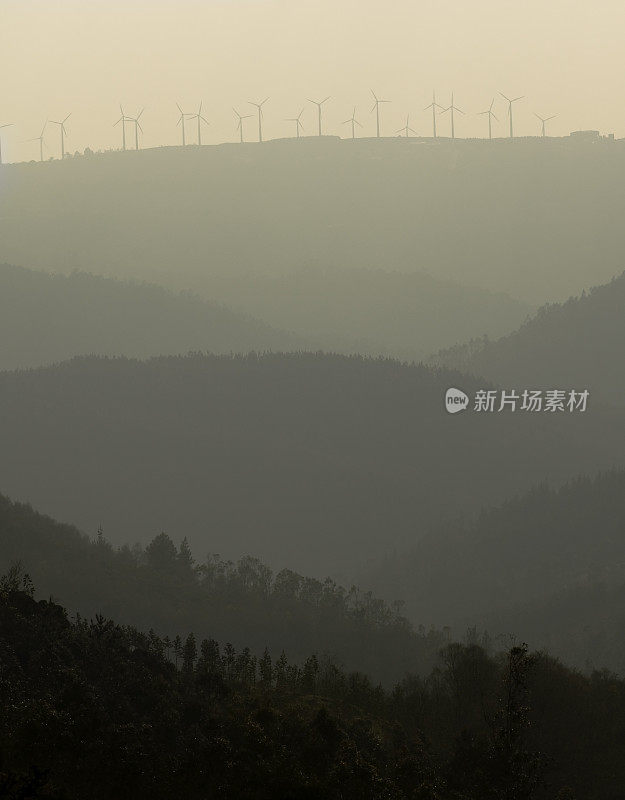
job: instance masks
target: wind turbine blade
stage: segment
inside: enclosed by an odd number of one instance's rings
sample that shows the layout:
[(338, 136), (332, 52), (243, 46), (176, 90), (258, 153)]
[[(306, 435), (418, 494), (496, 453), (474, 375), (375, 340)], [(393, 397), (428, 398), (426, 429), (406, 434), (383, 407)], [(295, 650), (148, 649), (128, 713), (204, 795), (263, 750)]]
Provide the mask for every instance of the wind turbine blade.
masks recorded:
[(182, 116), (184, 112), (183, 113), (182, 109), (178, 103), (176, 103), (177, 106), (181, 114)]
[(551, 116), (544, 121), (547, 121), (551, 120), (557, 117), (557, 115), (552, 115), (554, 116)]
[(328, 96), (323, 100), (322, 99), (321, 104), (325, 103), (326, 102), (330, 99), (330, 96)]
[(409, 126), (408, 130), (416, 135), (418, 133), (415, 130), (410, 127)]
[(489, 110), (490, 111), (492, 111), (492, 108), (494, 104), (495, 100), (495, 98), (493, 98), (490, 105)]
[(370, 113), (374, 113), (372, 112), (376, 109), (377, 105), (377, 100), (372, 107)]
[(354, 120), (355, 124), (362, 128), (363, 127), (361, 123), (356, 120)]
[(63, 121), (63, 124), (71, 117), (72, 113), (70, 112)]
[(498, 121), (498, 119), (494, 113), (492, 112), (490, 112), (493, 118), (497, 121)]
[(508, 102), (512, 102), (506, 95), (501, 92), (499, 92), (502, 97)]
[(146, 109), (142, 108), (137, 117), (137, 120), (140, 119), (140, 118), (144, 112), (144, 110)]
[(460, 109), (456, 107), (455, 106), (455, 110), (459, 112), (464, 115), (466, 113)]
[(209, 122), (204, 116), (200, 115), (200, 119), (206, 124), (210, 124)]
[(373, 91), (374, 90), (370, 89), (371, 93), (375, 99), (377, 104), (378, 101), (378, 99), (377, 97)]
[(524, 99), (525, 96), (520, 96), (515, 98), (510, 102), (515, 102), (521, 99)]

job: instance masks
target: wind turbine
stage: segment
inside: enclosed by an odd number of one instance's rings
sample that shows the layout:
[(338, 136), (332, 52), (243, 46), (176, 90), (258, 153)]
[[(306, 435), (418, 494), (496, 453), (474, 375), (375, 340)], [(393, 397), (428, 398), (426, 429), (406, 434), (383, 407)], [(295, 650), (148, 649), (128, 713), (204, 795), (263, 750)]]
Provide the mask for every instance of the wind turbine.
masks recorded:
[(417, 133), (414, 129), (409, 126), (409, 114), (406, 119), (406, 125), (402, 128), (395, 132), (399, 134), (406, 132), (405, 133), (405, 137), (408, 138), (411, 132), (412, 133), (416, 135), (417, 135)]
[(370, 90), (374, 98), (374, 104), (371, 110), (371, 114), (375, 109), (376, 113), (376, 132), (377, 138), (380, 138), (380, 118), (379, 107), (381, 103), (387, 103), (392, 101), (382, 99), (378, 99), (373, 90)]
[(360, 122), (356, 120), (355, 116), (356, 112), (356, 107), (354, 107), (352, 117), (349, 119), (344, 121), (342, 124), (351, 124), (352, 140), (356, 139), (355, 134), (355, 124), (362, 128), (362, 126)]
[(117, 126), (121, 121), (122, 125), (122, 143), (124, 152), (127, 149), (126, 144), (126, 130), (125, 125), (126, 121), (131, 121), (131, 118), (127, 117), (124, 112), (121, 103), (120, 108), (121, 116), (113, 126), (113, 127)]
[(198, 113), (190, 116), (190, 120), (197, 119), (197, 132), (198, 146), (201, 146), (202, 143), (201, 138), (201, 123), (210, 124), (206, 118), (202, 114), (202, 110), (203, 102), (200, 102)]
[(318, 107), (318, 136), (321, 137), (322, 135), (322, 107), (325, 102), (331, 98), (328, 95), (324, 100), (320, 101), (316, 101), (309, 99), (307, 100)]
[(65, 119), (60, 122), (56, 121), (49, 121), (53, 124), (59, 125), (61, 134), (61, 146), (62, 160), (65, 156), (65, 137), (67, 133), (65, 126), (65, 122), (68, 120), (71, 115), (71, 112)]
[(435, 93), (434, 90), (432, 95), (433, 99), (432, 103), (427, 106), (424, 110), (432, 109), (433, 133), (433, 138), (437, 139), (437, 134), (436, 115), (437, 109), (443, 111), (443, 107), (439, 105), (436, 101)]
[(39, 137), (36, 137), (30, 140), (25, 141), (30, 142), (39, 141), (40, 149), (40, 161), (43, 162), (43, 146), (44, 132), (47, 125), (47, 119), (42, 129)]
[(478, 115), (488, 115), (488, 122), (489, 140), (493, 139), (492, 138), (492, 117), (496, 120), (498, 119), (492, 110), (494, 103), (495, 99), (493, 99), (488, 110), (479, 113)]
[(296, 118), (290, 118), (284, 121), (295, 122), (296, 124), (296, 138), (300, 138), (300, 128), (303, 132), (304, 128), (301, 122), (301, 117), (304, 113), (304, 109), (302, 109), (299, 114)]
[(501, 96), (509, 103), (508, 109), (509, 121), (510, 139), (514, 138), (513, 127), (513, 118), (512, 107), (513, 103), (519, 100), (524, 98), (526, 96), (520, 96), (513, 99), (508, 98), (506, 95), (500, 92)]
[(138, 133), (140, 129), (143, 134), (143, 130), (139, 120), (143, 113), (145, 109), (142, 109), (139, 113), (136, 118), (128, 117), (127, 116), (126, 120), (134, 123), (135, 127), (135, 150), (139, 151), (139, 135)]
[[(1, 137), (0, 139), (0, 165), (4, 164), (3, 163), (2, 156)], [(12, 123), (8, 123), (3, 125), (2, 126), (1, 124), (0, 129), (4, 129), (5, 128), (10, 127), (14, 124)]]
[(451, 138), (455, 140), (455, 135), (454, 112), (457, 111), (461, 113), (461, 115), (465, 113), (460, 109), (454, 105), (454, 96), (453, 91), (451, 97), (451, 102), (450, 106), (442, 110), (441, 114), (447, 113), (449, 110), (451, 113)]
[(262, 106), (267, 102), (269, 98), (264, 98), (266, 99), (259, 103), (251, 102), (253, 101), (248, 101), (249, 103), (257, 108), (258, 112), (258, 119), (259, 143), (263, 143), (262, 132), (262, 116), (263, 118)]
[(534, 115), (541, 121), (542, 127), (542, 138), (546, 137), (546, 123), (554, 118), (558, 115), (554, 115), (547, 118), (543, 118), (541, 117), (537, 114)]
[(239, 121), (237, 127), (240, 132), (240, 143), (243, 143), (244, 141), (243, 120), (249, 118), (253, 116), (252, 114), (248, 115), (241, 115), (237, 110), (233, 108), (233, 110)]
[(182, 124), (182, 147), (186, 146), (186, 137), (185, 122), (185, 118), (191, 116), (191, 115), (187, 113), (182, 111), (182, 109), (178, 103), (176, 104), (180, 112), (180, 116), (177, 125)]

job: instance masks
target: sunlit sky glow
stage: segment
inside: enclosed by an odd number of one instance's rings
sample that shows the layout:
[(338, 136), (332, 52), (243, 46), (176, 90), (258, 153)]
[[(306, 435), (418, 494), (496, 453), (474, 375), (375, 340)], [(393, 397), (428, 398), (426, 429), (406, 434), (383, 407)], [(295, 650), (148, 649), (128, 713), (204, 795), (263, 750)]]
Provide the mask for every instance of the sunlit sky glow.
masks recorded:
[[(451, 90), (465, 115), (457, 118), (456, 134), (461, 137), (486, 135), (486, 119), (477, 115), (497, 95), (495, 134), (506, 135), (506, 109), (497, 91), (527, 97), (517, 105), (515, 120), (518, 135), (536, 135), (540, 125), (534, 114), (559, 116), (550, 123), (549, 132), (558, 136), (579, 128), (593, 128), (625, 136), (625, 105), (622, 101), (622, 32), (625, 28), (625, 4), (613, 0), (577, 4), (566, 0), (385, 0), (149, 0), (0, 0), (0, 70), (3, 85), (0, 123), (15, 123), (2, 136), (5, 161), (38, 158), (38, 142), (23, 142), (38, 135), (45, 119), (60, 119), (70, 113), (68, 150), (119, 148), (119, 102), (130, 116), (144, 106), (142, 147), (179, 143), (176, 102), (192, 113), (202, 99), (209, 124), (203, 134), (205, 144), (237, 139), (232, 105), (243, 113), (254, 113), (246, 101), (271, 98), (265, 107), (265, 136), (271, 138), (293, 135), (294, 126), (284, 120), (306, 109), (302, 119), (307, 134), (316, 133), (315, 109), (306, 100), (332, 96), (325, 109), (326, 133), (348, 135), (348, 126), (341, 125), (356, 104), (363, 136), (376, 133), (369, 88), (393, 102), (383, 108), (383, 135), (394, 135), (410, 113), (412, 127), (421, 135), (431, 134), (431, 120), (425, 108), (435, 87), (441, 104), (448, 105)], [(58, 128), (48, 129), (46, 156), (59, 154)], [(448, 114), (440, 119), (441, 134), (449, 133)], [(256, 136), (254, 121), (249, 119), (248, 138)], [(195, 129), (189, 128), (189, 141), (194, 141)]]

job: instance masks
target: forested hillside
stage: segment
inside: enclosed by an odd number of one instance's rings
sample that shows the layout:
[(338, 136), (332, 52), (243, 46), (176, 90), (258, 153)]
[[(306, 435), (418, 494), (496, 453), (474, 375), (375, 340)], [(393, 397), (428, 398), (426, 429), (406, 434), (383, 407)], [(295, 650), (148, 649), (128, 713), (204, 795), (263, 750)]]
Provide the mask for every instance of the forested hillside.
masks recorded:
[(409, 552), (390, 558), (364, 580), (380, 594), (405, 600), (407, 616), (452, 627), (453, 634), (461, 634), (470, 625), (494, 634), (512, 634), (546, 648), (563, 659), (582, 668), (606, 666), (625, 674), (625, 649), (622, 633), (625, 623), (623, 600), (625, 593), (625, 471), (615, 471), (592, 478), (578, 479), (557, 490), (541, 485), (496, 508), (484, 511), (475, 522), (451, 525), (434, 530)]
[(410, 673), (425, 675), (436, 663), (437, 654), (448, 634), (433, 629), (416, 633), (396, 605), (392, 608), (368, 592), (344, 588), (330, 579), (318, 580), (285, 569), (275, 574), (265, 564), (248, 556), (233, 564), (214, 555), (195, 560), (186, 540), (176, 545), (166, 533), (160, 533), (146, 546), (111, 546), (102, 531), (91, 539), (70, 525), (64, 525), (0, 496), (0, 575), (18, 563), (24, 563), (43, 596), (52, 596), (69, 609), (89, 618), (100, 614), (173, 638), (193, 631), (197, 636), (249, 648), (259, 657), (266, 646), (276, 657), (283, 650), (290, 660), (301, 662), (313, 651), (351, 670), (359, 670), (388, 685)]
[(330, 267), (426, 272), (435, 277), (504, 292), (534, 304), (563, 299), (598, 281), (608, 280), (622, 269), (622, 221), (624, 206), (620, 176), (625, 166), (623, 142), (576, 143), (566, 139), (526, 139), (513, 141), (393, 139), (342, 141), (332, 136), (255, 144), (153, 149), (137, 153), (105, 153), (40, 164), (15, 164), (3, 170), (0, 200), (0, 260), (60, 272), (74, 269), (152, 281), (175, 288), (202, 290), (207, 276), (282, 275), (312, 263)]
[(498, 384), (510, 387), (538, 387), (571, 386), (589, 389), (593, 395), (602, 402), (622, 406), (625, 402), (625, 371), (620, 367), (625, 357), (625, 272), (606, 284), (597, 286), (577, 297), (572, 297), (566, 303), (545, 305), (518, 330), (495, 341), (480, 340), (450, 348), (434, 357), (434, 362), (485, 377)]
[(198, 800), (227, 797), (257, 800), (280, 798), (351, 800), (496, 800), (507, 798), (617, 800), (625, 779), (620, 737), (625, 718), (625, 686), (606, 672), (583, 678), (541, 654), (530, 655), (522, 645), (495, 659), (475, 644), (447, 646), (441, 653), (440, 664), (427, 678), (409, 677), (387, 693), (362, 674), (344, 672), (313, 653), (301, 664), (265, 653), (259, 660), (248, 651), (190, 635), (175, 642), (104, 619), (69, 621), (63, 607), (49, 601), (35, 601), (29, 579), (14, 571), (0, 581), (0, 704), (0, 793), (7, 799), (56, 800), (86, 796), (99, 800), (169, 800), (174, 797)]
[(625, 452), (625, 427), (619, 414), (596, 407), (579, 414), (468, 413), (451, 417), (444, 409), (444, 393), (451, 384), (474, 393), (480, 386), (458, 374), (394, 361), (310, 354), (237, 357), (195, 356), (141, 361), (82, 357), (52, 368), (0, 374), (0, 439), (11, 458), (0, 461), (0, 485), (7, 496), (31, 502), (41, 511), (73, 522), (93, 536), (100, 523), (113, 543), (149, 541), (163, 529), (177, 541), (186, 536), (200, 558), (210, 551), (235, 559), (246, 554), (261, 557), (274, 568), (288, 567), (318, 577), (329, 575), (349, 579), (369, 561), (394, 549), (406, 549), (436, 523), (501, 500), (543, 478), (555, 481), (618, 463)]
[(0, 268), (0, 369), (31, 367), (62, 361), (75, 355), (92, 354), (142, 357), (202, 351), (217, 353), (302, 349), (308, 343), (292, 334), (277, 330), (242, 313), (236, 313), (216, 303), (210, 304), (190, 295), (175, 294), (153, 285), (123, 282), (76, 272), (68, 276), (47, 274), (2, 264)]

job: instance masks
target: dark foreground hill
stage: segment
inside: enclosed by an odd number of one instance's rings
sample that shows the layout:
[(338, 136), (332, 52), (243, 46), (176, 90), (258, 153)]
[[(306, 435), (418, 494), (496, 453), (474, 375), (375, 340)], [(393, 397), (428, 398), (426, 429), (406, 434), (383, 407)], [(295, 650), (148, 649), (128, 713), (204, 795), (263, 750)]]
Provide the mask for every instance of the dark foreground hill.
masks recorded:
[(395, 548), (406, 549), (434, 524), (503, 499), (543, 478), (555, 482), (621, 462), (625, 451), (625, 427), (620, 414), (594, 406), (578, 414), (478, 413), (446, 414), (443, 399), (446, 388), (457, 384), (474, 393), (480, 386), (460, 375), (392, 361), (312, 354), (274, 356), (161, 358), (143, 362), (124, 359), (80, 358), (52, 368), (0, 374), (0, 485), (8, 496), (29, 502), (58, 519), (70, 519), (92, 536), (101, 523), (112, 542), (149, 541), (163, 529), (178, 541), (185, 536), (201, 559), (209, 550), (233, 559), (248, 553), (262, 558), (275, 568), (290, 567), (315, 576), (353, 576), (365, 563)]
[(587, 388), (602, 402), (623, 405), (625, 401), (625, 371), (622, 367), (625, 357), (625, 272), (607, 284), (595, 287), (589, 291), (564, 303), (544, 306), (518, 330), (495, 341), (477, 341), (451, 348), (435, 357), (434, 361), (477, 375), (483, 376), (500, 385), (520, 387), (543, 387), (561, 385)]
[(294, 335), (276, 329), (245, 314), (234, 312), (220, 305), (206, 303), (190, 295), (177, 295), (152, 285), (123, 282), (76, 272), (68, 276), (47, 274), (0, 264), (0, 369), (13, 369), (55, 363), (81, 354), (120, 355), (139, 357), (184, 353), (203, 350), (219, 353), (301, 349), (306, 343)]
[(39, 164), (11, 165), (3, 168), (0, 189), (0, 260), (60, 272), (74, 269), (152, 281), (178, 289), (197, 288), (205, 275), (283, 274), (312, 263), (327, 267), (427, 272), (433, 276), (505, 292), (535, 304), (562, 299), (598, 281), (608, 280), (622, 269), (622, 220), (625, 210), (621, 179), (625, 166), (624, 142), (577, 143), (561, 139), (531, 139), (510, 141), (393, 139), (341, 141), (334, 137), (313, 138), (256, 144), (154, 149), (140, 152), (108, 153)]
[(625, 472), (615, 471), (590, 479), (578, 479), (557, 490), (539, 487), (483, 514), (473, 523), (451, 525), (423, 538), (411, 552), (388, 558), (384, 565), (366, 578), (377, 592), (406, 600), (406, 615), (451, 627), (456, 635), (472, 625), (495, 634), (512, 634), (546, 648), (572, 664), (582, 667), (605, 665), (625, 675), (625, 647), (622, 634), (625, 627)]
[(313, 651), (350, 670), (363, 672), (388, 686), (410, 673), (425, 676), (433, 667), (448, 634), (434, 631), (416, 633), (397, 607), (392, 608), (370, 594), (346, 589), (329, 579), (321, 581), (300, 575), (287, 568), (275, 574), (260, 561), (246, 556), (235, 564), (212, 556), (195, 561), (185, 541), (178, 548), (166, 534), (160, 533), (145, 549), (139, 546), (114, 548), (101, 533), (91, 540), (72, 526), (64, 525), (0, 496), (0, 574), (8, 572), (13, 564), (23, 563), (44, 597), (52, 596), (72, 611), (92, 619), (99, 614), (172, 638), (192, 632), (198, 637), (249, 648), (259, 658), (267, 647), (277, 658), (282, 650), (291, 661), (303, 662)]
[(194, 636), (173, 642), (104, 619), (70, 622), (63, 608), (50, 601), (35, 601), (30, 585), (14, 572), (0, 582), (0, 794), (8, 800), (57, 800), (88, 797), (97, 800), (148, 800), (240, 798), (244, 800), (415, 800), (500, 800), (506, 798), (617, 800), (625, 780), (622, 752), (625, 703), (624, 683), (603, 672), (584, 679), (552, 660), (519, 646), (495, 660), (477, 645), (449, 645), (441, 654), (441, 665), (426, 679), (410, 677), (388, 694), (360, 674), (348, 674), (312, 653), (301, 665), (265, 654), (259, 659), (208, 638), (198, 642)]

